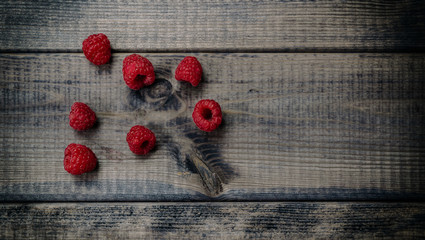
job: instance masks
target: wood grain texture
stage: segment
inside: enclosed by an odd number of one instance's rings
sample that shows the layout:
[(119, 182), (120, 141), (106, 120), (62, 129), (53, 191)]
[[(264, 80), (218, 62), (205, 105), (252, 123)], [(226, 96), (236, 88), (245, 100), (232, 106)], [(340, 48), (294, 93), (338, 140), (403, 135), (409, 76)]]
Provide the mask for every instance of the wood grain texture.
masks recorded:
[(277, 1), (174, 1), (168, 0), (138, 1), (16, 1), (0, 1), (0, 51), (7, 52), (43, 51), (58, 52), (81, 52), (81, 43), (89, 35), (100, 32), (105, 33), (110, 39), (114, 51), (169, 52), (195, 51), (247, 52), (251, 51), (330, 52), (403, 51), (416, 52), (425, 50), (425, 2), (420, 0), (391, 0), (357, 1), (332, 0), (316, 1), (305, 0)]
[(178, 204), (156, 203), (61, 203), (39, 204), (12, 204), (0, 205), (0, 239), (152, 239), (246, 239), (250, 238), (265, 239), (366, 239), (419, 239), (425, 237), (425, 203), (329, 203), (325, 202), (317, 203), (284, 203), (182, 203)]
[[(173, 79), (174, 71), (184, 54), (143, 54), (154, 64), (157, 80), (154, 85), (139, 91), (131, 91), (122, 80), (121, 63), (126, 54), (113, 54), (113, 63), (99, 67), (89, 64), (82, 54), (0, 54), (0, 61), (0, 116), (0, 201), (63, 201), (72, 200), (97, 201), (251, 200), (402, 199), (425, 199), (425, 145), (425, 104), (425, 56), (421, 54), (195, 54), (204, 67), (203, 82), (196, 88)], [(72, 176), (63, 170), (62, 161), (65, 147), (72, 142), (84, 144), (93, 149), (99, 160), (98, 169), (90, 174)], [(224, 114), (224, 124), (216, 131), (207, 134), (197, 129), (191, 119), (191, 112), (198, 99), (214, 99), (221, 104)], [(156, 149), (148, 157), (137, 157), (129, 151), (125, 138), (128, 131), (135, 124), (145, 125), (155, 132), (158, 142)], [(94, 129), (84, 132), (76, 132), (68, 126), (68, 114), (73, 101), (86, 102), (97, 113), (99, 121)]]

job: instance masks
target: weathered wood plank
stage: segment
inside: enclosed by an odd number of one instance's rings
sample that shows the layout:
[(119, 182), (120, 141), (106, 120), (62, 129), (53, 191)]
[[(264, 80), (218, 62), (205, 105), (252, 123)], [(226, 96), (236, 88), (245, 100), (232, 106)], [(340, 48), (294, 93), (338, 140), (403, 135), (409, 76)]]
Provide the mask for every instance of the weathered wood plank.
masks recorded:
[(312, 238), (321, 239), (417, 239), (425, 237), (425, 203), (353, 203), (349, 202), (339, 203), (331, 203), (327, 202), (311, 203), (306, 202), (292, 203), (284, 202), (282, 203), (182, 203), (178, 204), (156, 203), (60, 203), (38, 204), (6, 204), (0, 205), (0, 239), (141, 239), (152, 238), (159, 239), (245, 239), (249, 238), (270, 239), (308, 239)]
[(81, 43), (89, 35), (100, 32), (107, 34), (111, 41), (114, 51), (232, 51), (292, 51), (296, 52), (351, 51), (363, 52), (368, 51), (407, 51), (416, 52), (425, 50), (425, 2), (420, 0), (387, 0), (365, 1), (352, 0), (348, 1), (338, 0), (311, 1), (303, 0), (279, 1), (181, 1), (162, 0), (146, 1), (20, 1), (0, 1), (0, 51), (14, 52), (19, 51), (81, 51)]
[[(108, 200), (112, 201), (165, 200), (230, 200), (341, 199), (424, 199), (425, 195), (425, 128), (424, 124), (425, 114), (425, 56), (421, 54), (196, 54), (205, 70), (203, 82), (196, 88), (174, 80), (174, 70), (184, 55), (162, 54), (146, 54), (155, 67), (158, 81), (152, 86), (141, 91), (130, 91), (122, 80), (121, 61), (127, 54), (113, 54), (113, 64), (97, 67), (91, 64), (80, 54), (0, 54), (0, 99), (0, 201), (25, 201)], [(99, 158), (99, 167), (95, 172), (78, 177), (70, 175), (63, 170), (62, 162), (64, 147), (73, 142), (84, 144), (92, 148)], [(224, 114), (224, 124), (215, 132), (205, 133), (198, 130), (191, 120), (191, 112), (196, 101), (210, 97), (221, 104)], [(148, 157), (136, 157), (129, 151), (125, 138), (127, 131), (135, 124), (146, 125), (157, 134), (158, 147)], [(92, 131), (76, 132), (68, 126), (67, 116), (73, 101), (85, 101), (95, 110), (99, 118), (99, 123)]]

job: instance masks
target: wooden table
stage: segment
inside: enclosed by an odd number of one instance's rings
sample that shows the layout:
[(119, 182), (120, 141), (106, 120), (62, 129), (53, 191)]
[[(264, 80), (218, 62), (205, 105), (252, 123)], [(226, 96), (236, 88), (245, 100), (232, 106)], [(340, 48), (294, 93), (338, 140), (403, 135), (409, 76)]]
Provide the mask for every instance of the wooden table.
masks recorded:
[[(388, 238), (411, 239), (425, 237), (425, 26), (425, 2), (420, 0), (330, 1), (173, 1), (169, 0), (131, 1), (1, 1), (0, 6), (0, 239), (105, 239), (150, 238), (173, 239), (311, 238), (330, 239), (363, 238)], [(140, 91), (132, 91), (124, 83), (121, 70), (123, 57), (133, 53), (141, 54), (154, 64), (157, 80), (155, 84)], [(80, 176), (69, 175), (63, 168), (64, 149), (72, 142), (88, 145), (100, 159), (97, 170)], [(224, 122), (218, 130), (207, 134), (197, 129), (191, 118), (193, 107), (199, 99), (214, 99), (222, 105)], [(103, 32), (110, 38), (113, 51), (112, 63), (97, 67), (86, 60), (81, 49), (82, 42), (88, 35)], [(146, 157), (136, 156), (129, 151), (125, 138), (130, 128), (137, 124), (146, 125), (157, 135), (157, 148)], [(86, 102), (97, 113), (98, 123), (95, 128), (84, 132), (76, 132), (67, 124), (70, 107), (76, 101)], [(197, 56), (204, 69), (203, 82), (196, 88), (174, 79), (174, 72), (179, 62), (187, 55)]]

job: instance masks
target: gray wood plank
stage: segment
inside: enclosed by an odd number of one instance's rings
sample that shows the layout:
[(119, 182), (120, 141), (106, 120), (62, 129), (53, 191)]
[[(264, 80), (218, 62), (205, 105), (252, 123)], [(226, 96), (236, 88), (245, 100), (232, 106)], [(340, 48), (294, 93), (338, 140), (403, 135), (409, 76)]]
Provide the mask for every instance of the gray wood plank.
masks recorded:
[[(201, 53), (196, 55), (204, 67), (204, 79), (197, 89), (173, 79), (174, 71), (184, 54), (144, 54), (156, 68), (157, 83), (140, 91), (131, 91), (122, 80), (121, 63), (126, 54), (113, 54), (113, 63), (99, 67), (90, 64), (82, 54), (0, 54), (0, 201), (94, 201), (98, 200), (121, 201), (240, 200), (300, 200), (424, 199), (425, 193), (425, 129), (424, 125), (425, 113), (425, 56), (421, 54), (213, 54)], [(97, 171), (77, 177), (64, 172), (62, 162), (65, 147), (72, 142), (84, 144), (93, 149), (100, 160)], [(197, 100), (211, 98), (221, 103), (224, 114), (224, 123), (218, 130), (211, 133), (200, 132), (191, 120), (192, 110)], [(156, 149), (148, 157), (137, 157), (129, 151), (125, 138), (127, 131), (135, 124), (146, 125), (156, 133), (158, 141)], [(68, 126), (68, 114), (73, 101), (87, 102), (98, 115), (99, 122), (95, 128), (86, 132), (76, 132)]]
[(334, 1), (330, 0), (318, 1), (297, 0), (285, 1), (179, 1), (164, 0), (146, 1), (20, 1), (11, 0), (0, 2), (0, 51), (7, 52), (43, 51), (80, 52), (82, 41), (89, 35), (103, 31), (109, 37), (114, 51), (168, 52), (185, 51), (250, 51), (331, 52), (402, 51), (416, 52), (425, 50), (425, 2), (420, 0)]
[(280, 203), (182, 203), (178, 204), (158, 203), (60, 203), (38, 204), (0, 204), (0, 239), (152, 239), (245, 239), (249, 238), (268, 239), (363, 239), (419, 239), (425, 237), (425, 203), (383, 203), (321, 202), (317, 203), (305, 202), (293, 203), (284, 202)]

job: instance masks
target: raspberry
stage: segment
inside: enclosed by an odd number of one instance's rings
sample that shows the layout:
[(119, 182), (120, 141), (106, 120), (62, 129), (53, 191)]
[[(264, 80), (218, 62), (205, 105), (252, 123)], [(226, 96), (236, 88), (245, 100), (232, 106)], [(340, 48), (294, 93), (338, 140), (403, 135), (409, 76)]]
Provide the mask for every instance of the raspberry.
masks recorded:
[(214, 130), (221, 124), (222, 120), (222, 114), (220, 106), (216, 101), (207, 99), (205, 100), (201, 100), (196, 104), (193, 112), (192, 117), (195, 123), (201, 130), (209, 132)]
[(140, 155), (144, 155), (151, 151), (155, 145), (156, 141), (156, 138), (153, 132), (144, 126), (137, 125), (132, 127), (127, 135), (126, 139), (128, 143), (130, 150), (134, 153)]
[(200, 83), (202, 75), (203, 70), (201, 65), (197, 59), (196, 57), (188, 56), (187, 56), (180, 62), (175, 72), (175, 76), (176, 80), (189, 82), (193, 85), (191, 86), (196, 86)]
[(122, 69), (124, 80), (128, 87), (134, 90), (138, 90), (143, 87), (149, 85), (153, 84), (155, 80), (154, 68), (151, 62), (147, 59), (137, 54), (133, 54), (126, 57), (123, 61), (123, 69)]
[(110, 60), (111, 54), (111, 49), (110, 42), (107, 37), (107, 36), (102, 33), (98, 33), (100, 34), (95, 34), (90, 36), (86, 39), (83, 41), (83, 45), (82, 49), (87, 59), (91, 62), (96, 65), (101, 65), (106, 63)]
[(85, 146), (80, 144), (70, 143), (65, 150), (64, 165), (64, 169), (68, 172), (74, 175), (79, 175), (84, 173), (89, 172), (95, 169), (97, 163), (97, 159), (95, 155), (92, 150)]
[(90, 109), (90, 107), (84, 103), (80, 102), (76, 102), (71, 106), (71, 111), (69, 115), (69, 125), (76, 130), (83, 131), (81, 130), (86, 130), (90, 128), (95, 124), (96, 120), (96, 116), (94, 111)]

